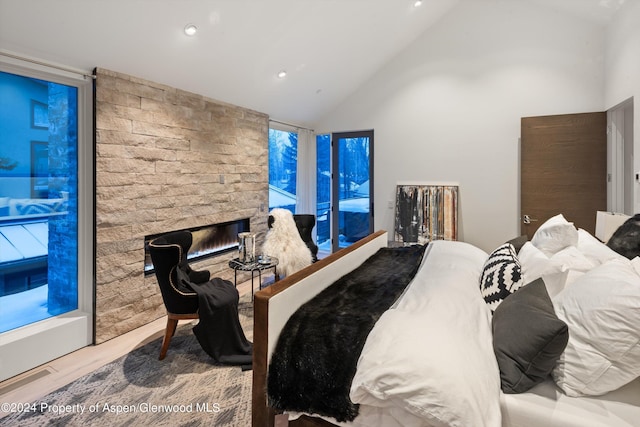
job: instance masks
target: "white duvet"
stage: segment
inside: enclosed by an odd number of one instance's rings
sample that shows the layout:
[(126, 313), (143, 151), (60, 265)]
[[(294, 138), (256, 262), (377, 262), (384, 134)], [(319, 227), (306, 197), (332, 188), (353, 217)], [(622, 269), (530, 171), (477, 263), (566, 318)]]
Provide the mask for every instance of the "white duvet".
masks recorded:
[(400, 426), (501, 426), (500, 393), (500, 376), (492, 345), (491, 314), (480, 293), (478, 279), (488, 254), (480, 249), (463, 242), (436, 241), (431, 243), (423, 266), (396, 305), (383, 314), (370, 333), (364, 346), (352, 384), (350, 396), (353, 402), (361, 404), (361, 414), (356, 421), (369, 417), (373, 420), (382, 413), (395, 418)]
[[(332, 423), (347, 427), (511, 426), (516, 427), (547, 426), (635, 426), (640, 416), (640, 378), (602, 396), (577, 398), (567, 396), (549, 379), (527, 392), (519, 394), (502, 394), (500, 390), (500, 376), (492, 345), (491, 314), (480, 293), (479, 278), (488, 254), (480, 249), (462, 242), (435, 241), (430, 244), (422, 267), (397, 303), (383, 314), (370, 333), (364, 346), (352, 384), (350, 396), (353, 402), (361, 404), (358, 417), (351, 423)], [(634, 268), (640, 275), (639, 261), (629, 262), (628, 271), (616, 264), (625, 260), (583, 230), (577, 230), (578, 242), (575, 248), (596, 267), (590, 274), (582, 271), (582, 262), (573, 249), (540, 258), (539, 254), (523, 247), (519, 256), (528, 282), (542, 276), (552, 295), (558, 310), (564, 313), (570, 296), (579, 296), (590, 304), (612, 297), (613, 289), (626, 288), (624, 277), (633, 276), (629, 269)], [(599, 328), (590, 327), (591, 331), (604, 331), (608, 343), (612, 334), (628, 333), (624, 327), (630, 314), (607, 319)], [(637, 305), (628, 296), (617, 300), (616, 310), (600, 311), (598, 315), (611, 312), (614, 316)], [(571, 349), (558, 364), (565, 370), (569, 368), (581, 375), (590, 373), (595, 364), (568, 366), (567, 359)], [(576, 324), (581, 327), (590, 323), (583, 318), (591, 315), (581, 303), (569, 311), (580, 316)], [(622, 380), (617, 387), (636, 375), (637, 364), (630, 363), (631, 377), (616, 374), (616, 378)], [(609, 353), (619, 351), (625, 339), (616, 339), (617, 345), (603, 346)], [(589, 291), (591, 281), (594, 289), (600, 292), (603, 283), (607, 289), (605, 295), (595, 298)], [(591, 335), (588, 341), (600, 342)], [(622, 349), (627, 357), (632, 353)]]

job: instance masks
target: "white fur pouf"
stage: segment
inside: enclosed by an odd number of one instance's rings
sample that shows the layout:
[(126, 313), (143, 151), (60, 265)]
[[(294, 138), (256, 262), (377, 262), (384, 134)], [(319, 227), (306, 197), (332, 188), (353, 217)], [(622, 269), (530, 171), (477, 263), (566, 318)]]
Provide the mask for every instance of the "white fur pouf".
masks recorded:
[(279, 262), (277, 268), (278, 273), (281, 277), (289, 275), (304, 268), (312, 263), (312, 256), (311, 252), (301, 237), (296, 226), (293, 215), (289, 210), (279, 208), (275, 208), (269, 213), (273, 220), (264, 242), (262, 249), (264, 255), (276, 257)]

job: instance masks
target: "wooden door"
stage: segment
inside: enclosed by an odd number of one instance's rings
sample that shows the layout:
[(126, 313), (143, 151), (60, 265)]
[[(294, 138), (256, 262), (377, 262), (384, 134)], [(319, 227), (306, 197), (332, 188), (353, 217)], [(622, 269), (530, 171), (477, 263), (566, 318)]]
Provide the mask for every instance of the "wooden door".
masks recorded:
[(577, 227), (594, 234), (596, 211), (606, 209), (606, 173), (607, 151), (606, 128), (607, 119), (605, 112), (533, 117), (521, 118), (521, 233), (531, 238), (540, 225), (549, 218), (560, 213)]

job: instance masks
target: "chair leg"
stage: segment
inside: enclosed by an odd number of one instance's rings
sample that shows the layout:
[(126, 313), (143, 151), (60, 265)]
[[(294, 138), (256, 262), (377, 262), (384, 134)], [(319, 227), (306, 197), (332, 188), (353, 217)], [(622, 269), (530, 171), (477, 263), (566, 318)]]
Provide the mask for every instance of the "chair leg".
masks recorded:
[(175, 333), (178, 323), (178, 319), (173, 319), (169, 317), (167, 320), (167, 324), (162, 344), (159, 360), (163, 360), (165, 358), (171, 339)]

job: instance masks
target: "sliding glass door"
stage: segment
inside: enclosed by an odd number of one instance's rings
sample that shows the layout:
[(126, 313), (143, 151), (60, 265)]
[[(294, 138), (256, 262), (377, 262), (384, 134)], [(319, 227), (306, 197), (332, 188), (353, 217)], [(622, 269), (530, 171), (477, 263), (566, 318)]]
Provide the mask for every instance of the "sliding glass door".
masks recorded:
[(345, 247), (373, 232), (373, 200), (372, 196), (373, 180), (373, 130), (332, 134), (332, 178), (331, 239), (333, 252)]
[(0, 203), (0, 381), (86, 345), (92, 342), (93, 261), (92, 180), (92, 121), (91, 82), (82, 77), (71, 77), (22, 67), (14, 63), (0, 63)]
[(373, 130), (363, 131), (316, 135), (317, 179), (317, 242), (321, 253), (325, 254), (336, 251), (347, 246), (373, 232)]

